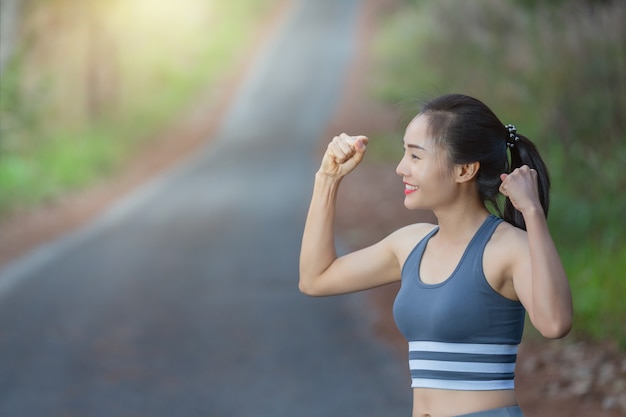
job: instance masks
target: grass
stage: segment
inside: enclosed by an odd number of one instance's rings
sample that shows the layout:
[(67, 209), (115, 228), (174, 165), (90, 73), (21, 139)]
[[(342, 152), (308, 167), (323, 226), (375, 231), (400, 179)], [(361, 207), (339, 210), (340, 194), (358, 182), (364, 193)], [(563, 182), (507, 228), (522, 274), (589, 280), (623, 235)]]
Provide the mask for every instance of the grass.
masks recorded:
[[(626, 161), (626, 122), (623, 115), (626, 104), (626, 30), (623, 23), (626, 19), (626, 6), (621, 2), (518, 2), (511, 0), (479, 0), (471, 2), (448, 0), (406, 2), (382, 31), (377, 42), (377, 79), (372, 88), (381, 100), (395, 103), (414, 98), (427, 98), (450, 92), (461, 92), (478, 97), (490, 105), (505, 123), (513, 123), (536, 143), (551, 170), (553, 186), (550, 226), (571, 282), (575, 306), (574, 332), (577, 337), (616, 341), (626, 349), (626, 307), (622, 300), (626, 289), (626, 202), (623, 193), (626, 188), (626, 179), (622, 174)], [(385, 160), (388, 151), (378, 149), (376, 153)], [(392, 147), (397, 147), (395, 141), (384, 141)]]
[(219, 90), (221, 81), (243, 56), (267, 15), (279, 0), (233, 0), (226, 2), (202, 0), (182, 0), (183, 4), (145, 0), (96, 0), (78, 4), (69, 0), (26, 0), (23, 6), (22, 27), (15, 55), (3, 70), (0, 91), (0, 215), (44, 202), (68, 191), (87, 186), (113, 171), (157, 132), (176, 120), (200, 94)]

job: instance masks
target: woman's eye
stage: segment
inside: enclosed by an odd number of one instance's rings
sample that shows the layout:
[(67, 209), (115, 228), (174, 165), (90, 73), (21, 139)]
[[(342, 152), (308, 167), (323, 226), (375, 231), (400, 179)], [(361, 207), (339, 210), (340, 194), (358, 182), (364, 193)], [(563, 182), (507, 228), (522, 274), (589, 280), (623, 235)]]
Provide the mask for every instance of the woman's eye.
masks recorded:
[(411, 154), (411, 159), (417, 160), (421, 159), (416, 155), (414, 154)]

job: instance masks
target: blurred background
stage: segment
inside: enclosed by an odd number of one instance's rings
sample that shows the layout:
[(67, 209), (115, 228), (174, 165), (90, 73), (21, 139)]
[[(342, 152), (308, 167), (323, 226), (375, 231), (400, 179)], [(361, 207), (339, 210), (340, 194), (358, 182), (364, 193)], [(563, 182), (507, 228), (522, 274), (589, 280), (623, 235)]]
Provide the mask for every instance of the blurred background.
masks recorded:
[[(623, 174), (626, 161), (626, 2), (618, 0), (474, 0), (368, 0), (378, 14), (370, 16), (371, 34), (365, 47), (369, 64), (360, 67), (357, 97), (398, 116), (408, 102), (454, 91), (476, 96), (488, 104), (505, 123), (515, 123), (519, 131), (536, 143), (550, 168), (553, 186), (550, 225), (571, 282), (575, 305), (575, 328), (569, 339), (570, 354), (588, 364), (580, 376), (586, 383), (569, 392), (574, 396), (590, 396), (605, 409), (626, 411), (626, 302), (626, 178)], [(21, 215), (43, 209), (109, 180), (146, 157), (152, 147), (200, 106), (215, 114), (226, 99), (225, 91), (254, 51), (255, 42), (276, 14), (290, 2), (282, 0), (162, 0), (1, 0), (0, 78), (0, 226), (8, 230), (24, 219)], [(392, 123), (375, 130), (369, 158), (377, 165), (393, 167), (400, 154), (397, 138), (402, 129)], [(194, 147), (181, 140), (169, 139), (172, 156)], [(597, 346), (611, 358), (610, 367), (599, 373), (603, 362)], [(20, 244), (4, 241), (5, 248)]]
[(187, 0), (183, 2), (139, 0), (122, 1), (28, 0), (2, 0), (1, 93), (2, 128), (0, 181), (3, 197), (0, 203), (0, 212), (5, 213), (20, 207), (35, 205), (75, 188), (83, 187), (111, 173), (123, 163), (142, 153), (141, 148), (151, 146), (150, 139), (178, 119), (205, 94), (216, 96), (229, 72), (242, 60), (265, 18), (279, 2), (274, 0), (221, 1)]

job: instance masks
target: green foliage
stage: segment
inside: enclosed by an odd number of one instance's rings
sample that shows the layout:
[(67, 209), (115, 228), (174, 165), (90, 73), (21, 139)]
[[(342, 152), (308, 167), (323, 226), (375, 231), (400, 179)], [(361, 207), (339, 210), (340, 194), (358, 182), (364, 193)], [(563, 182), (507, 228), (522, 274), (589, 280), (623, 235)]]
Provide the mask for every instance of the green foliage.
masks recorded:
[(22, 28), (16, 53), (2, 71), (0, 94), (0, 215), (87, 185), (109, 174), (155, 134), (173, 121), (200, 97), (218, 97), (219, 83), (242, 57), (265, 16), (278, 0), (233, 0), (226, 2), (191, 0), (179, 2), (155, 2), (151, 0), (96, 0), (78, 3), (71, 0), (26, 0), (23, 5)]
[(601, 245), (588, 244), (569, 251), (562, 251), (562, 257), (570, 277), (576, 310), (574, 328), (578, 335), (582, 337), (590, 337), (596, 340), (616, 340), (622, 348), (626, 349), (626, 305), (623, 300), (626, 289), (626, 282), (623, 278), (623, 274), (626, 269), (626, 244), (613, 250), (608, 250)]
[(393, 102), (404, 101), (409, 97), (427, 98), (450, 92), (461, 92), (480, 98), (493, 108), (505, 123), (515, 123), (522, 133), (535, 141), (550, 168), (553, 185), (550, 224), (573, 287), (575, 304), (575, 333), (599, 339), (616, 338), (626, 347), (625, 308), (620, 298), (625, 293), (626, 255), (626, 178), (622, 174), (626, 161), (626, 129), (624, 115), (626, 107), (626, 5), (622, 2), (540, 2), (507, 0), (478, 0), (470, 2), (439, 0), (407, 3), (382, 32), (377, 44), (379, 74), (375, 89), (382, 99)]

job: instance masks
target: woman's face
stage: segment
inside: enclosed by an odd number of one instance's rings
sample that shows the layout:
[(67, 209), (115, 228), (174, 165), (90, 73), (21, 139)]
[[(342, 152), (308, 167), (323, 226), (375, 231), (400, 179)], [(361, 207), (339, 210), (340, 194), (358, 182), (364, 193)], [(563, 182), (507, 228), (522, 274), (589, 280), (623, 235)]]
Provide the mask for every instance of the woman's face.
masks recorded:
[(449, 162), (445, 151), (435, 144), (428, 131), (428, 116), (420, 115), (411, 121), (407, 127), (404, 137), (404, 154), (396, 169), (396, 173), (402, 177), (404, 184), (405, 206), (410, 209), (424, 209), (433, 210), (454, 198), (455, 189), (451, 166)]

